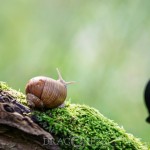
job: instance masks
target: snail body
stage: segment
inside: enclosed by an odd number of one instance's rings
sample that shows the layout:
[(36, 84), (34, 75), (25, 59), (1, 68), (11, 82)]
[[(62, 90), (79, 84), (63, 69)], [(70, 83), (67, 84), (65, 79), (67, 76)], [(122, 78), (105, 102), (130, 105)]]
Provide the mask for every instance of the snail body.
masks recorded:
[(29, 82), (27, 83), (25, 91), (26, 91), (26, 95), (28, 103), (29, 106), (34, 108), (54, 108), (59, 106), (64, 103), (65, 100), (67, 96), (67, 85), (72, 83), (74, 82), (66, 82), (63, 80), (61, 75), (58, 69), (57, 70), (59, 78), (58, 80), (55, 80), (51, 78), (42, 76), (35, 77), (29, 80)]

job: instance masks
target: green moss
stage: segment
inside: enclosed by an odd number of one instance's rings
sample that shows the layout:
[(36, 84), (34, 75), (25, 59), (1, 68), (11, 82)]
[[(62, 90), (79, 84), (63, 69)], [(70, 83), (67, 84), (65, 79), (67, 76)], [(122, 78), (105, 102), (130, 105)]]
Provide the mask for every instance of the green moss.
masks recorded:
[[(59, 144), (62, 149), (65, 150), (71, 149), (78, 150), (120, 150), (124, 149), (131, 150), (146, 150), (148, 149), (146, 145), (132, 135), (127, 133), (124, 129), (119, 127), (118, 124), (115, 123), (111, 120), (103, 116), (100, 112), (93, 108), (89, 107), (85, 105), (73, 104), (71, 104), (67, 102), (66, 106), (64, 108), (60, 108), (50, 109), (42, 112), (40, 111), (33, 111), (32, 114), (36, 122), (46, 130), (51, 133), (52, 133), (55, 138), (57, 144)], [(18, 101), (23, 104), (27, 105), (27, 103), (24, 94), (13, 89), (7, 86), (4, 82), (0, 82), (0, 90), (9, 92), (13, 97), (17, 98)]]
[(4, 82), (0, 82), (0, 90), (8, 92), (10, 94), (15, 98), (21, 103), (27, 106), (27, 102), (24, 94), (19, 91), (17, 91), (11, 88)]
[(124, 129), (119, 127), (117, 124), (110, 120), (105, 117), (96, 110), (93, 108), (89, 107), (85, 105), (71, 104), (68, 103), (66, 107), (62, 108), (57, 108), (49, 110), (45, 112), (41, 112), (37, 111), (33, 113), (36, 115), (40, 125), (48, 131), (52, 133), (53, 133), (53, 135), (57, 136), (56, 141), (63, 149), (88, 149), (90, 150), (95, 149), (116, 150), (129, 149), (133, 150), (137, 150), (142, 149), (140, 150), (149, 149), (141, 143), (140, 140), (134, 137), (130, 134), (127, 134)]

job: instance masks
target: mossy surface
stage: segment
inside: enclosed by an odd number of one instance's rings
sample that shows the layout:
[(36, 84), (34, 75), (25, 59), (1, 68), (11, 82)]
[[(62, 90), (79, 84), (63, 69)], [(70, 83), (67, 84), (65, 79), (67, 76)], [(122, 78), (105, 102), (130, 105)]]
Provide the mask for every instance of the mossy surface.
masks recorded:
[(64, 149), (78, 149), (93, 150), (97, 149), (97, 150), (101, 149), (108, 150), (120, 150), (124, 149), (137, 150), (144, 150), (149, 149), (141, 143), (140, 140), (134, 137), (130, 134), (127, 134), (124, 129), (119, 127), (117, 124), (110, 120), (105, 117), (96, 110), (93, 108), (89, 107), (85, 105), (71, 104), (68, 103), (64, 108), (57, 108), (49, 110), (45, 112), (40, 112), (38, 111), (34, 112), (34, 116), (35, 114), (39, 123), (44, 129), (50, 132), (54, 135), (57, 136), (56, 140), (59, 145)]
[[(69, 150), (73, 149), (76, 150), (82, 149), (80, 150), (120, 150), (124, 149), (131, 150), (146, 150), (148, 149), (146, 145), (132, 135), (127, 133), (124, 129), (119, 127), (118, 124), (115, 123), (111, 120), (103, 116), (100, 112), (93, 108), (89, 107), (85, 105), (73, 104), (67, 102), (65, 107), (63, 108), (58, 108), (40, 111), (34, 111), (32, 112), (32, 116), (39, 125), (43, 127), (46, 131), (50, 132), (55, 138), (55, 142), (64, 150)], [(25, 105), (27, 104), (25, 98), (24, 94), (21, 93), (8, 87), (5, 83), (1, 82), (0, 83), (0, 90), (7, 91), (15, 97), (16, 97), (18, 101)], [(45, 144), (50, 144), (47, 140)]]
[(11, 95), (19, 101), (17, 102), (21, 102), (19, 103), (26, 105), (27, 107), (27, 103), (25, 95), (19, 91), (15, 90), (10, 87), (4, 82), (1, 82), (0, 80), (0, 90), (7, 92)]

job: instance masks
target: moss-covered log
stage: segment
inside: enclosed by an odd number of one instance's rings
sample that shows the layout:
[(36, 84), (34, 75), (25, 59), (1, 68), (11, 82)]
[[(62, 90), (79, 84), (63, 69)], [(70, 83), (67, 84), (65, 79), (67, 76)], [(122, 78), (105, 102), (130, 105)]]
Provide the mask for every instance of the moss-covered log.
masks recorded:
[[(44, 141), (43, 145), (50, 145), (54, 143), (63, 149), (79, 149), (92, 150), (98, 149), (96, 150), (102, 149), (107, 150), (120, 150), (124, 149), (137, 150), (147, 150), (148, 146), (140, 141), (139, 139), (130, 134), (126, 133), (126, 131), (111, 120), (105, 117), (98, 111), (93, 108), (89, 107), (85, 105), (73, 104), (67, 102), (65, 106), (66, 107), (39, 111), (35, 110), (31, 112), (26, 114), (29, 117), (36, 123), (42, 127), (46, 131), (50, 133), (55, 139), (51, 139), (45, 136), (43, 140)], [(0, 89), (3, 91), (7, 91), (14, 97), (22, 104), (26, 105), (25, 96), (21, 93), (11, 89), (5, 84), (1, 82), (0, 85)], [(0, 139), (1, 141), (1, 136)], [(1, 147), (1, 142), (0, 145)]]
[(25, 104), (25, 96), (21, 93), (11, 89), (3, 83), (1, 83), (0, 86), (0, 149), (3, 150), (10, 150), (8, 149), (15, 150), (20, 150), (24, 149), (27, 150), (42, 150), (46, 149), (51, 150), (60, 150), (59, 146), (54, 142), (48, 145), (44, 144), (44, 139), (49, 139), (53, 141), (54, 141), (54, 139), (51, 134), (47, 132), (38, 125), (39, 124), (34, 123), (30, 117), (30, 109), (24, 105), (22, 104)]

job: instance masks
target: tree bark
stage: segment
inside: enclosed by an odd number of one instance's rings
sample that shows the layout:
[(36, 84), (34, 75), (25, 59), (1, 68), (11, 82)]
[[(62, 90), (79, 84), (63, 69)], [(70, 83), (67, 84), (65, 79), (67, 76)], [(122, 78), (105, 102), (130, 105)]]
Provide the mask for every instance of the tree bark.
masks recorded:
[[(49, 133), (44, 130), (38, 125), (35, 122), (34, 123), (30, 117), (30, 109), (18, 102), (14, 95), (10, 94), (10, 91), (0, 90), (0, 149), (5, 150), (9, 149), (14, 150), (41, 150), (45, 149), (54, 150), (60, 150), (59, 146), (55, 144), (53, 136)], [(45, 139), (51, 140), (52, 142), (47, 144), (45, 143)]]

